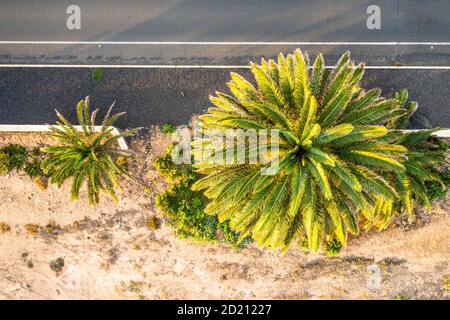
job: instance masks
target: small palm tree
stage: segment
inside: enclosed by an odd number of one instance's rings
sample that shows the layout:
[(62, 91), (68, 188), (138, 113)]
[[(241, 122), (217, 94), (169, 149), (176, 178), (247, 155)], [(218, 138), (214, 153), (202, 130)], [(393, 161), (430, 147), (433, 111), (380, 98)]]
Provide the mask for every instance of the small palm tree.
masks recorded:
[(306, 237), (309, 248), (318, 251), (324, 239), (337, 239), (345, 246), (348, 232), (357, 234), (361, 220), (372, 221), (375, 207), (380, 200), (393, 203), (402, 197), (391, 176), (406, 176), (409, 166), (407, 162), (408, 145), (388, 138), (388, 127), (405, 120), (410, 110), (404, 107), (405, 91), (389, 99), (381, 98), (379, 88), (366, 91), (360, 88), (359, 82), (363, 75), (364, 65), (355, 65), (346, 52), (332, 70), (326, 68), (322, 55), (318, 55), (310, 71), (307, 55), (297, 50), (286, 57), (280, 53), (278, 61), (262, 59), (261, 65), (251, 63), (251, 70), (255, 79), (256, 87), (236, 73), (232, 73), (228, 86), (233, 96), (218, 92), (210, 99), (216, 108), (210, 108), (207, 114), (200, 117), (206, 136), (201, 145), (217, 150), (226, 150), (228, 145), (210, 141), (206, 131), (212, 129), (223, 131), (227, 129), (278, 129), (281, 133), (279, 150), (280, 168), (274, 176), (261, 176), (261, 170), (266, 164), (227, 164), (201, 163), (197, 165), (198, 172), (207, 175), (192, 186), (196, 190), (206, 189), (205, 194), (211, 201), (206, 209), (207, 213), (217, 215), (220, 221), (229, 220), (231, 228), (241, 233), (241, 239), (251, 234), (259, 245), (286, 250), (293, 241)]
[(110, 115), (113, 105), (109, 109), (99, 129), (94, 125), (99, 108), (90, 113), (90, 101), (88, 96), (77, 104), (76, 111), (81, 130), (72, 125), (64, 116), (56, 112), (58, 119), (57, 126), (50, 126), (51, 136), (58, 140), (62, 145), (48, 147), (43, 150), (49, 155), (43, 163), (43, 168), (50, 177), (52, 182), (60, 186), (68, 179), (72, 177), (71, 200), (78, 199), (80, 189), (85, 181), (86, 183), (89, 204), (95, 204), (99, 203), (101, 191), (106, 192), (117, 202), (117, 197), (115, 191), (119, 186), (118, 177), (122, 175), (129, 177), (125, 167), (119, 163), (132, 155), (127, 151), (119, 150), (115, 144), (120, 137), (134, 136), (138, 129), (124, 131), (118, 135), (112, 135), (112, 124), (126, 113), (122, 112)]

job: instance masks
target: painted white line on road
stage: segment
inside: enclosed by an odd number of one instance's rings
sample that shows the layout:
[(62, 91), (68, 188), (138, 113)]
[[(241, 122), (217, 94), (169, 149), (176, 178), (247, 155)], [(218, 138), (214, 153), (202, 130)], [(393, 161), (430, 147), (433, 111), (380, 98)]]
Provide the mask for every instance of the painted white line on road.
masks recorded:
[(0, 44), (47, 44), (51, 45), (62, 44), (75, 44), (98, 45), (256, 45), (263, 46), (288, 45), (311, 46), (328, 46), (326, 45), (335, 46), (345, 45), (352, 46), (450, 46), (450, 42), (282, 42), (284, 41), (276, 42), (251, 42), (229, 41), (220, 42), (218, 41), (19, 41), (7, 40), (5, 41), (0, 41)]
[(246, 69), (250, 67), (247, 65), (106, 65), (98, 64), (94, 65), (72, 64), (0, 64), (0, 68), (111, 68), (122, 69), (126, 68), (143, 69), (203, 69)]
[[(73, 64), (0, 64), (0, 68), (107, 68), (124, 69), (128, 68), (135, 69), (249, 69), (250, 65), (163, 65), (111, 65), (97, 64), (93, 65)], [(372, 70), (450, 70), (450, 66), (365, 66), (365, 69)], [(336, 66), (326, 66), (327, 69), (332, 69)]]

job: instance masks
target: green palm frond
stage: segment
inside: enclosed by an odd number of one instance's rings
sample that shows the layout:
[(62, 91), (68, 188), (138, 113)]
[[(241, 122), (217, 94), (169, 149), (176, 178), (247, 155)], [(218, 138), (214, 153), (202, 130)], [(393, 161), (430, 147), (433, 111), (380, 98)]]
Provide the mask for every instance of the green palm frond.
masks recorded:
[(97, 204), (100, 200), (100, 195), (103, 191), (108, 194), (117, 202), (117, 198), (115, 190), (120, 188), (118, 180), (119, 175), (129, 176), (125, 168), (117, 164), (119, 157), (123, 160), (131, 157), (130, 152), (119, 150), (115, 144), (119, 138), (134, 135), (138, 129), (126, 130), (117, 135), (112, 136), (110, 127), (125, 114), (123, 112), (111, 115), (112, 105), (104, 118), (100, 131), (95, 130), (95, 122), (99, 108), (90, 113), (90, 101), (88, 96), (77, 104), (76, 110), (77, 118), (82, 130), (77, 130), (64, 116), (57, 112), (58, 121), (56, 126), (49, 127), (52, 135), (61, 145), (48, 147), (43, 150), (49, 155), (42, 165), (44, 170), (50, 177), (50, 181), (60, 186), (68, 179), (72, 177), (71, 196), (72, 200), (78, 199), (80, 190), (85, 183), (89, 204)]
[(409, 94), (404, 90), (394, 96), (399, 102), (399, 106), (406, 110), (406, 115), (401, 119), (395, 119), (389, 122), (388, 126), (393, 129), (393, 134), (389, 141), (391, 147), (380, 145), (384, 150), (384, 155), (391, 151), (395, 143), (395, 148), (403, 148), (405, 157), (402, 163), (406, 169), (402, 174), (398, 173), (385, 175), (386, 179), (394, 181), (394, 185), (399, 196), (395, 198), (378, 197), (373, 219), (370, 219), (366, 224), (366, 228), (374, 226), (380, 229), (385, 229), (396, 216), (405, 214), (409, 215), (410, 220), (414, 220), (413, 203), (417, 203), (427, 208), (430, 208), (430, 202), (429, 193), (426, 186), (426, 182), (436, 182), (446, 189), (447, 187), (438, 174), (436, 168), (445, 164), (446, 150), (440, 149), (439, 144), (446, 144), (438, 138), (433, 137), (433, 134), (441, 128), (407, 132), (402, 132), (397, 129), (403, 129), (407, 124), (408, 120), (417, 108), (416, 102), (405, 102)]

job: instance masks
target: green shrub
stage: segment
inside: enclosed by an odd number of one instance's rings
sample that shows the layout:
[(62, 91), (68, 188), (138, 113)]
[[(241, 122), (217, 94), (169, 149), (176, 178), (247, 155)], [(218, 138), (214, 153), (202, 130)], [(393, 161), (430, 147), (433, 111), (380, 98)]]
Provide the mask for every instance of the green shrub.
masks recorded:
[(220, 223), (216, 216), (207, 215), (204, 211), (208, 201), (202, 192), (192, 190), (191, 185), (198, 179), (198, 175), (194, 171), (190, 165), (177, 165), (173, 163), (170, 156), (172, 146), (167, 149), (166, 154), (157, 159), (154, 164), (160, 174), (173, 182), (171, 186), (161, 194), (156, 197), (156, 206), (169, 218), (168, 224), (174, 228), (177, 236), (183, 239), (190, 239), (198, 241), (217, 242), (222, 241), (236, 248), (241, 248), (247, 245), (250, 240), (249, 236), (238, 243), (238, 233), (233, 232), (229, 226), (228, 222)]
[(395, 300), (410, 300), (410, 297), (401, 293), (397, 293), (393, 298)]
[(5, 147), (0, 150), (0, 174), (6, 174), (15, 169), (18, 171), (23, 171), (32, 179), (38, 176), (46, 177), (41, 167), (41, 164), (45, 157), (41, 152), (39, 148), (35, 148), (29, 151), (23, 146), (12, 144)]
[(43, 171), (40, 166), (40, 162), (29, 162), (31, 163), (26, 163), (24, 170), (27, 174), (29, 176), (32, 178), (36, 177), (37, 176), (44, 175)]
[(443, 284), (444, 290), (448, 291), (449, 293), (450, 291), (450, 273), (449, 275), (445, 275), (443, 280)]
[(175, 126), (169, 123), (164, 123), (162, 127), (162, 131), (166, 134), (172, 134), (175, 130)]
[(176, 175), (178, 171), (177, 167), (173, 162), (170, 155), (166, 154), (165, 155), (160, 157), (155, 160), (154, 165), (159, 174), (160, 174), (165, 177), (168, 181), (171, 181)]
[(335, 240), (328, 241), (326, 245), (326, 249), (325, 252), (328, 257), (338, 256), (340, 251), (342, 247), (342, 245), (338, 240), (334, 239)]
[(24, 170), (27, 174), (29, 176), (32, 178), (39, 176), (45, 176), (45, 174), (42, 168), (41, 169), (41, 164), (45, 157), (43, 153), (41, 152), (39, 148), (35, 148), (30, 152), (29, 152), (24, 166)]
[(95, 81), (99, 81), (103, 79), (104, 75), (104, 69), (102, 68), (94, 68), (92, 72), (92, 79)]
[(9, 173), (9, 159), (8, 155), (5, 152), (1, 151), (0, 152), (0, 174), (5, 175)]
[(174, 178), (178, 175), (180, 171), (182, 166), (179, 166), (174, 163), (173, 163), (171, 155), (172, 150), (174, 146), (172, 143), (166, 150), (165, 154), (157, 158), (154, 162), (154, 166), (158, 172), (161, 176), (165, 177), (168, 182), (172, 182)]
[(1, 149), (0, 152), (4, 153), (6, 155), (7, 159), (7, 164), (8, 172), (14, 169), (19, 170), (23, 169), (24, 166), (27, 158), (27, 149), (24, 147), (19, 145), (13, 144), (11, 144)]
[(5, 147), (0, 150), (0, 174), (6, 174), (15, 169), (18, 171), (24, 171), (33, 181), (38, 180), (37, 184), (40, 188), (47, 184), (46, 183), (47, 177), (41, 167), (41, 163), (45, 160), (45, 155), (41, 152), (39, 148), (35, 148), (29, 151), (23, 146), (12, 144)]

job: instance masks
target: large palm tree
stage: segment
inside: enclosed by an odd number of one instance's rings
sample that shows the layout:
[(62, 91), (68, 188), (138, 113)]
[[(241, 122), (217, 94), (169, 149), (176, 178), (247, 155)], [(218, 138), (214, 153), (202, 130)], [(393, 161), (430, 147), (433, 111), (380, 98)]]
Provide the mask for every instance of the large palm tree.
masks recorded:
[(112, 135), (112, 125), (126, 113), (122, 112), (111, 115), (112, 105), (106, 115), (99, 130), (95, 125), (96, 118), (99, 108), (90, 113), (89, 96), (77, 104), (76, 112), (81, 129), (75, 127), (61, 114), (57, 112), (58, 121), (56, 122), (57, 126), (51, 126), (51, 135), (60, 142), (60, 145), (47, 147), (43, 150), (49, 155), (42, 165), (46, 173), (50, 176), (51, 182), (61, 186), (67, 179), (72, 178), (71, 199), (78, 199), (81, 187), (85, 182), (87, 190), (89, 204), (95, 204), (99, 203), (101, 192), (106, 192), (117, 202), (115, 189), (119, 188), (118, 176), (129, 176), (124, 166), (120, 164), (119, 158), (123, 160), (128, 158), (132, 155), (127, 151), (119, 150), (116, 143), (119, 138), (134, 135), (138, 129), (126, 130), (117, 135)]
[(206, 189), (205, 194), (211, 200), (206, 209), (207, 213), (217, 215), (221, 221), (229, 220), (231, 228), (241, 233), (241, 238), (251, 235), (261, 245), (285, 250), (294, 241), (303, 236), (307, 237), (309, 249), (317, 251), (325, 238), (336, 238), (345, 246), (348, 232), (358, 234), (360, 218), (372, 221), (374, 209), (380, 200), (395, 201), (401, 197), (390, 177), (407, 173), (407, 145), (387, 139), (388, 127), (397, 121), (403, 121), (409, 114), (408, 108), (404, 108), (404, 91), (390, 99), (381, 98), (379, 89), (363, 90), (358, 86), (364, 70), (363, 64), (355, 66), (349, 57), (349, 52), (344, 54), (333, 69), (326, 68), (322, 55), (318, 55), (309, 71), (308, 56), (298, 50), (286, 57), (280, 53), (278, 61), (262, 59), (260, 65), (252, 63), (251, 68), (256, 86), (235, 73), (231, 73), (232, 80), (227, 84), (233, 96), (218, 92), (210, 98), (215, 107), (209, 109), (207, 114), (200, 117), (206, 137), (200, 143), (203, 147), (217, 150), (230, 148), (225, 143), (218, 145), (206, 132), (211, 129), (222, 131), (229, 129), (278, 129), (281, 133), (279, 150), (280, 168), (275, 175), (261, 175), (261, 169), (267, 164), (231, 163), (201, 163), (197, 165), (198, 172), (207, 175), (192, 186), (196, 190)]

